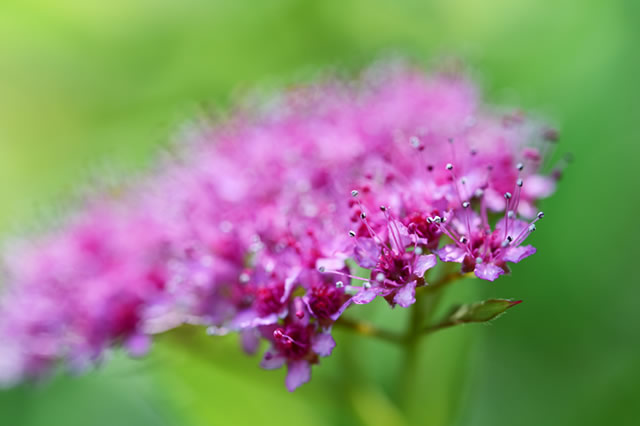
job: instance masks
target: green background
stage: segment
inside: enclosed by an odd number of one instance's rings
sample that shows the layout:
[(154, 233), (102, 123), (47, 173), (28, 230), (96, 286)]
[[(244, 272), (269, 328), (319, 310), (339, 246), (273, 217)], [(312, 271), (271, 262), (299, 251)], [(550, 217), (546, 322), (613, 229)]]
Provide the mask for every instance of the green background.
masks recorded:
[[(64, 212), (69, 194), (93, 180), (118, 179), (141, 169), (153, 159), (153, 153), (179, 133), (180, 125), (204, 112), (224, 108), (237, 93), (252, 87), (269, 88), (312, 77), (316, 70), (328, 66), (355, 69), (389, 52), (401, 52), (429, 64), (450, 53), (465, 59), (492, 102), (515, 104), (551, 118), (561, 129), (561, 150), (576, 154), (555, 196), (543, 203), (547, 215), (533, 238), (539, 253), (516, 267), (513, 275), (492, 284), (471, 280), (459, 283), (449, 297), (455, 301), (496, 296), (523, 299), (523, 303), (489, 326), (472, 325), (443, 332), (423, 343), (415, 388), (399, 391), (393, 386), (402, 357), (395, 347), (339, 333), (337, 353), (314, 370), (314, 380), (291, 396), (283, 389), (283, 372), (264, 372), (257, 367), (258, 359), (242, 356), (234, 338), (213, 339), (196, 330), (163, 336), (148, 359), (133, 362), (118, 354), (100, 370), (78, 378), (58, 377), (41, 384), (0, 392), (0, 425), (99, 425), (358, 424), (563, 425), (637, 425), (640, 369), (638, 249), (640, 201), (637, 190), (640, 153), (640, 53), (640, 3), (635, 1), (553, 0), (394, 1), (390, 0), (265, 1), (229, 2), (206, 0), (161, 1), (2, 0), (0, 10), (0, 236), (41, 228)], [(355, 315), (402, 327), (404, 312), (390, 313), (380, 305), (354, 310)]]

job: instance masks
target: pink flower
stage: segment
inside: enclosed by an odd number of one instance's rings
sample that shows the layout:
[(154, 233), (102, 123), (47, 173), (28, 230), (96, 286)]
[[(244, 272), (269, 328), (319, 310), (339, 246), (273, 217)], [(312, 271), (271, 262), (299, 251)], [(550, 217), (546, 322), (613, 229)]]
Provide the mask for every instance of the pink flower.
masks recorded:
[[(382, 295), (391, 306), (409, 307), (414, 301), (416, 288), (428, 285), (425, 275), (438, 261), (458, 262), (481, 278), (491, 280), (508, 271), (507, 262), (518, 262), (536, 251), (523, 243), (541, 215), (528, 224), (517, 217), (534, 217), (536, 201), (553, 193), (560, 169), (548, 177), (540, 172), (548, 145), (555, 142), (556, 135), (519, 113), (498, 114), (483, 105), (473, 82), (459, 75), (425, 75), (404, 63), (370, 67), (356, 81), (329, 80), (286, 92), (263, 104), (240, 103), (227, 121), (212, 127), (192, 127), (175, 150), (177, 155), (159, 160), (156, 172), (119, 191), (118, 200), (99, 193), (54, 233), (8, 245), (3, 254), (5, 291), (0, 302), (0, 360), (0, 384), (46, 375), (60, 359), (76, 371), (97, 363), (109, 346), (122, 346), (136, 357), (147, 352), (152, 335), (188, 323), (206, 326), (212, 335), (238, 331), (243, 348), (253, 353), (262, 337), (272, 344), (262, 363), (264, 368), (288, 367), (287, 387), (292, 390), (310, 379), (311, 366), (333, 350), (332, 326), (352, 304), (365, 304)], [(364, 277), (353, 276), (346, 263), (349, 258), (370, 271)], [(507, 211), (491, 230), (492, 212)]]

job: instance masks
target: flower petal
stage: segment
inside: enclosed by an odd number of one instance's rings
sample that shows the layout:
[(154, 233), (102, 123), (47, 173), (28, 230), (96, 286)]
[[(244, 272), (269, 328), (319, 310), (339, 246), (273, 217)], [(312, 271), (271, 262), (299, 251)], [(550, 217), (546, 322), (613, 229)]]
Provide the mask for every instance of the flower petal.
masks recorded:
[(292, 392), (301, 385), (308, 382), (310, 379), (311, 374), (311, 370), (310, 366), (308, 362), (304, 360), (300, 360), (288, 363), (288, 370), (285, 382), (287, 389)]
[(501, 268), (491, 263), (478, 263), (475, 267), (474, 272), (477, 277), (485, 280), (492, 281), (496, 280), (500, 275), (504, 274), (504, 270)]
[(362, 290), (351, 298), (352, 302), (358, 304), (367, 304), (374, 300), (377, 295), (383, 290), (378, 287), (373, 287), (367, 290)]
[(466, 251), (460, 247), (454, 244), (444, 245), (441, 249), (434, 251), (442, 261), (447, 262), (454, 262), (461, 263), (465, 257)]
[(408, 307), (416, 302), (415, 295), (416, 281), (412, 281), (399, 289), (394, 298), (394, 302), (402, 307)]
[(413, 273), (419, 277), (423, 277), (426, 271), (431, 268), (435, 266), (437, 262), (436, 256), (433, 253), (428, 255), (422, 255), (417, 258), (415, 262), (414, 267)]
[(380, 249), (373, 239), (369, 238), (358, 238), (357, 243), (354, 249), (354, 257), (359, 266), (363, 268), (370, 269), (374, 267), (377, 263), (380, 255)]
[(321, 333), (314, 336), (312, 344), (312, 348), (314, 352), (320, 356), (325, 357), (330, 355), (333, 349), (336, 345), (335, 341), (332, 336), (328, 333)]
[(127, 353), (132, 357), (141, 357), (147, 354), (150, 348), (151, 344), (151, 339), (148, 335), (142, 334), (135, 334), (126, 339), (125, 344), (124, 343)]
[(286, 361), (284, 357), (279, 355), (275, 355), (273, 352), (267, 351), (264, 355), (259, 367), (270, 370), (274, 369), (278, 369), (284, 365)]
[(240, 338), (242, 347), (245, 352), (250, 355), (254, 354), (257, 350), (259, 346), (260, 340), (259, 342), (259, 337), (255, 330), (256, 329), (245, 329), (240, 332)]
[(553, 194), (556, 188), (556, 180), (549, 176), (537, 175), (532, 175), (525, 178), (523, 188), (523, 192), (526, 194), (527, 198), (536, 199), (545, 198)]
[(530, 245), (526, 245), (528, 246), (511, 247), (506, 250), (503, 256), (503, 260), (514, 263), (518, 263), (525, 258), (536, 253), (536, 248)]

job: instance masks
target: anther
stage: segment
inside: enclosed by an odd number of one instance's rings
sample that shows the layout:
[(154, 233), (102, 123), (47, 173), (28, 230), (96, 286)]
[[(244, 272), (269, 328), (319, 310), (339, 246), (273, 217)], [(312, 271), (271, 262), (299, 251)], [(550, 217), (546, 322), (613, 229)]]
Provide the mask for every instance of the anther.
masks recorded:
[(422, 247), (416, 247), (415, 250), (415, 254), (417, 255), (421, 255), (423, 254), (423, 250)]
[(509, 234), (506, 238), (506, 239), (510, 244), (513, 240), (513, 239)]
[(351, 193), (352, 197), (358, 197), (359, 193), (359, 191), (357, 190), (352, 190)]
[(447, 171), (448, 170), (452, 170), (453, 169), (453, 165), (450, 163), (449, 162), (446, 166)]
[(366, 218), (366, 214), (365, 212), (361, 212), (361, 216), (360, 214), (361, 219), (365, 220)]
[(537, 218), (539, 219), (542, 219), (544, 216), (544, 212), (540, 211), (542, 212), (538, 212), (537, 214)]
[(468, 201), (466, 201), (462, 203), (462, 207), (466, 209), (467, 208), (471, 205), (470, 204)]
[(381, 282), (383, 282), (385, 279), (386, 278), (384, 274), (380, 272), (376, 275), (376, 281)]
[(528, 230), (529, 228), (529, 232), (532, 232), (536, 230), (536, 228), (535, 224), (530, 224)]
[(412, 136), (409, 140), (412, 147), (417, 148), (420, 146), (420, 142), (418, 138), (416, 136)]
[(484, 195), (484, 190), (480, 188), (479, 188), (474, 192), (475, 197), (480, 198)]
[(341, 281), (337, 281), (335, 284), (336, 288), (342, 288), (344, 287), (344, 283)]
[(371, 283), (367, 281), (368, 282), (364, 282), (363, 287), (368, 290), (369, 289), (371, 288)]
[(326, 268), (323, 266), (321, 266), (317, 268), (319, 272), (323, 273), (324, 271), (325, 273)]
[(385, 212), (387, 209), (384, 205), (381, 205), (380, 208), (381, 211)]
[(504, 195), (504, 198), (508, 200), (509, 199), (511, 199), (512, 195), (510, 192), (506, 192)]
[(474, 260), (476, 260), (476, 263), (480, 264), (481, 262), (482, 264), (483, 260), (481, 257), (478, 257)]
[(518, 187), (522, 187), (523, 185), (523, 180), (520, 178), (518, 178), (516, 183)]
[(507, 214), (510, 219), (513, 219), (515, 216), (515, 212), (513, 210), (509, 210)]
[(466, 185), (466, 180), (465, 178), (461, 178), (461, 183), (462, 185)]
[(465, 236), (460, 237), (460, 240), (459, 240), (461, 244), (465, 244), (469, 241), (468, 240)]
[(355, 231), (351, 230), (349, 232), (349, 236), (351, 237), (355, 237), (356, 235)]
[(524, 167), (523, 163), (518, 163), (516, 166), (517, 170), (522, 171)]

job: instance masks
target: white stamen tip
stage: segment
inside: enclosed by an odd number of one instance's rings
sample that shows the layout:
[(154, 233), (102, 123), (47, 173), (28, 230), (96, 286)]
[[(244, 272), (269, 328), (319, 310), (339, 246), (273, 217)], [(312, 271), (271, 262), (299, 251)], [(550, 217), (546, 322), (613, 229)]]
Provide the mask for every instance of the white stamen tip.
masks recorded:
[(351, 194), (353, 197), (357, 197), (359, 195), (359, 191), (357, 190), (353, 190), (352, 189)]
[(420, 146), (420, 142), (418, 138), (416, 136), (412, 136), (409, 141), (413, 148), (417, 148)]
[(247, 273), (241, 273), (239, 277), (239, 281), (242, 283), (246, 283), (249, 282), (250, 277), (249, 276)]
[(349, 232), (349, 236), (351, 237), (355, 237), (356, 235), (355, 231), (351, 230)]
[(508, 214), (508, 218), (513, 219), (515, 216), (515, 212), (513, 210), (509, 210), (511, 211), (508, 211), (507, 216)]
[(522, 187), (523, 185), (523, 180), (520, 178), (519, 178), (516, 183), (517, 183), (518, 188), (519, 187)]
[(366, 213), (364, 212), (362, 212), (360, 216), (362, 220), (366, 219)]
[(504, 198), (507, 199), (511, 199), (512, 195), (510, 192), (507, 192), (504, 194)]
[(466, 185), (466, 180), (465, 178), (461, 178), (461, 183), (462, 185)]
[(342, 288), (344, 287), (344, 283), (341, 281), (337, 281), (335, 285), (337, 289), (338, 288)]
[(529, 228), (529, 232), (532, 232), (536, 230), (536, 228), (535, 224), (530, 224), (528, 230)]
[(474, 195), (478, 198), (482, 197), (484, 194), (484, 190), (480, 188), (479, 188), (475, 191)]
[(539, 212), (537, 215), (538, 219), (542, 219), (544, 216), (544, 212)]
[(462, 207), (464, 208), (468, 208), (470, 205), (471, 204), (467, 201), (466, 201), (462, 203)]
[(364, 282), (363, 287), (366, 289), (370, 289), (371, 287), (371, 283), (367, 281), (368, 282)]
[(446, 166), (447, 171), (448, 170), (452, 170), (453, 169), (453, 165), (450, 163), (449, 162)]
[(326, 268), (323, 266), (321, 266), (317, 268), (319, 272), (323, 273), (324, 271), (325, 273)]
[(516, 166), (517, 170), (522, 171), (524, 167), (523, 163), (518, 163)]
[(477, 257), (476, 259), (476, 263), (481, 264), (483, 261), (484, 260), (480, 257)]
[(465, 244), (469, 241), (468, 240), (465, 236), (461, 236), (463, 237), (460, 237), (460, 243)]
[(383, 282), (385, 279), (386, 278), (384, 274), (380, 272), (376, 275), (376, 281), (381, 282)]
[(424, 250), (420, 247), (416, 247), (415, 252), (418, 255), (422, 255), (423, 251)]
[(387, 209), (384, 205), (381, 205), (380, 208), (381, 211), (385, 212)]

